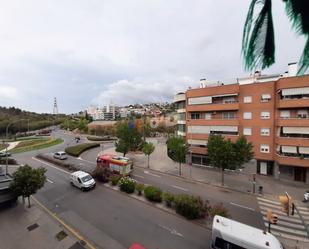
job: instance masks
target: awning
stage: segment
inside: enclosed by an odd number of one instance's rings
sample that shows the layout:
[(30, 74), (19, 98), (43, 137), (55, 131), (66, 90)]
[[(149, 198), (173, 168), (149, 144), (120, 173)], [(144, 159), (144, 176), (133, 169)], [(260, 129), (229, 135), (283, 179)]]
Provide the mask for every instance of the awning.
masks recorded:
[(282, 89), (282, 94), (283, 96), (292, 95), (300, 95), (309, 94), (309, 87), (303, 87), (301, 88), (294, 88)]
[(210, 96), (206, 96), (202, 97), (194, 97), (188, 98), (188, 105), (192, 105), (207, 104), (211, 104), (212, 102), (212, 97)]
[(188, 132), (194, 134), (209, 134), (210, 132), (210, 126), (188, 126)]
[(299, 153), (302, 154), (309, 154), (309, 147), (299, 147)]
[(195, 145), (202, 145), (206, 146), (207, 144), (207, 140), (202, 140), (188, 139), (188, 144)]
[(283, 127), (283, 133), (286, 134), (309, 134), (309, 127)]
[(236, 126), (211, 126), (210, 129), (210, 131), (214, 131), (227, 132), (236, 132), (238, 131), (238, 127)]
[(271, 95), (269, 94), (262, 94), (262, 97), (260, 98), (265, 99), (271, 99)]
[(295, 153), (296, 155), (297, 151), (297, 147), (293, 146), (281, 146), (281, 148), (282, 152), (289, 153)]
[(236, 96), (239, 94), (237, 93), (230, 93), (232, 94), (228, 94), (216, 95), (211, 96), (213, 97), (225, 97)]

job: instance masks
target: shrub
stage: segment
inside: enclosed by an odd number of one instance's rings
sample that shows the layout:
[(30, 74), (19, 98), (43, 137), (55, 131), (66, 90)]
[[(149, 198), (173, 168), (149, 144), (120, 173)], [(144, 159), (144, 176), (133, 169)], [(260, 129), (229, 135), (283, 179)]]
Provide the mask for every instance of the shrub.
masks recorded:
[(155, 202), (161, 202), (162, 200), (162, 191), (158, 188), (154, 186), (149, 186), (144, 189), (144, 191), (145, 197), (149, 200)]
[(87, 139), (91, 141), (111, 141), (116, 140), (114, 137), (108, 136), (87, 136)]
[(224, 207), (222, 203), (220, 203), (215, 205), (210, 208), (210, 216), (213, 217), (216, 215), (222, 216), (227, 218), (230, 217), (230, 216), (227, 209)]
[(117, 175), (116, 175), (115, 174), (111, 176), (110, 179), (112, 183), (113, 186), (116, 186), (121, 178), (121, 176)]
[(200, 197), (197, 197), (184, 194), (180, 194), (182, 195), (177, 195), (175, 198), (175, 209), (177, 213), (187, 218), (187, 219), (191, 219), (204, 218), (206, 215), (209, 209), (207, 202), (205, 204), (203, 201)]
[(144, 184), (136, 184), (136, 190), (138, 191), (138, 195), (142, 195), (142, 191), (144, 190)]
[(72, 156), (78, 157), (81, 153), (87, 150), (93, 148), (98, 147), (101, 145), (98, 143), (85, 143), (83, 144), (79, 144), (74, 146), (68, 147), (65, 150), (66, 153)]
[(134, 192), (135, 191), (136, 181), (133, 179), (129, 177), (123, 177), (119, 180), (119, 184), (120, 190), (124, 192), (129, 193), (129, 194)]
[(92, 177), (103, 183), (107, 183), (109, 180), (111, 173), (109, 169), (107, 168), (96, 167), (94, 171), (93, 171), (91, 175), (92, 175)]
[(166, 193), (163, 193), (162, 197), (163, 201), (165, 201), (167, 207), (172, 207), (172, 204), (174, 201), (175, 196), (172, 194), (168, 192), (164, 192)]

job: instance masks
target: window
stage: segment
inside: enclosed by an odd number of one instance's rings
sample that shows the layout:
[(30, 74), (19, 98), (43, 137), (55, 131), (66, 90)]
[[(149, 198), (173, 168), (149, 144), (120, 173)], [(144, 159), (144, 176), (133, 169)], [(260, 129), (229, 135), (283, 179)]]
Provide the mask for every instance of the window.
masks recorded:
[(243, 135), (252, 135), (252, 129), (250, 128), (244, 128), (243, 131)]
[(269, 136), (270, 134), (270, 129), (268, 128), (261, 128), (260, 132), (261, 136)]
[(261, 119), (269, 119), (270, 117), (270, 112), (263, 111), (265, 112), (261, 112)]
[(236, 117), (236, 113), (234, 112), (223, 112), (223, 119), (235, 119)]
[(200, 113), (191, 113), (191, 119), (200, 119)]
[(224, 98), (223, 101), (224, 104), (231, 103), (235, 103), (236, 101), (235, 97), (226, 97), (228, 98)]
[(261, 145), (260, 148), (260, 152), (265, 153), (269, 153), (269, 145)]
[(297, 113), (297, 117), (300, 118), (308, 118), (308, 111), (306, 110), (298, 110)]
[(280, 118), (285, 118), (286, 119), (290, 118), (290, 111), (288, 110), (282, 110), (284, 111), (280, 111)]
[(261, 102), (269, 102), (271, 98), (271, 95), (269, 94), (262, 94), (261, 97)]
[(212, 113), (208, 112), (206, 113), (205, 114), (205, 119), (210, 120), (212, 117)]
[(252, 119), (252, 113), (250, 112), (244, 112), (243, 115), (243, 119)]
[(244, 99), (244, 103), (252, 103), (252, 96), (245, 96)]

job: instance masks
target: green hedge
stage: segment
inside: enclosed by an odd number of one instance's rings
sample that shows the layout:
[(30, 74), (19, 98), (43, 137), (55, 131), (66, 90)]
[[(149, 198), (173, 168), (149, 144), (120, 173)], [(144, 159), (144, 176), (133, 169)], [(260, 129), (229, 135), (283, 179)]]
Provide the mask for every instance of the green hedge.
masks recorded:
[(9, 152), (14, 153), (21, 153), (33, 150), (38, 150), (46, 148), (59, 144), (63, 142), (63, 140), (59, 138), (55, 139), (38, 139), (21, 141), (17, 146), (9, 151)]
[(98, 147), (101, 145), (98, 143), (86, 143), (82, 144), (79, 144), (74, 146), (68, 147), (65, 150), (66, 153), (72, 156), (78, 157), (80, 154), (87, 150), (93, 148)]
[(91, 141), (112, 141), (116, 140), (116, 138), (109, 136), (87, 136), (87, 139)]
[(158, 188), (154, 186), (149, 186), (144, 189), (144, 194), (147, 199), (153, 202), (161, 202), (162, 200), (162, 193), (161, 189)]

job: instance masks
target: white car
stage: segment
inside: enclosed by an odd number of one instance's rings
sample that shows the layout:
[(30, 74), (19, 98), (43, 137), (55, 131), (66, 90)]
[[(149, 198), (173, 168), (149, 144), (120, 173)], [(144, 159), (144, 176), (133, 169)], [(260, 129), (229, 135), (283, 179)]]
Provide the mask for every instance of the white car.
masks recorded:
[(65, 152), (61, 151), (54, 153), (54, 157), (53, 155), (54, 158), (62, 160), (67, 159), (67, 154)]
[(75, 171), (77, 172), (73, 172), (70, 176), (70, 182), (72, 186), (75, 186), (79, 188), (84, 191), (84, 190), (94, 188), (96, 184), (95, 180), (93, 179), (91, 175), (83, 171)]

